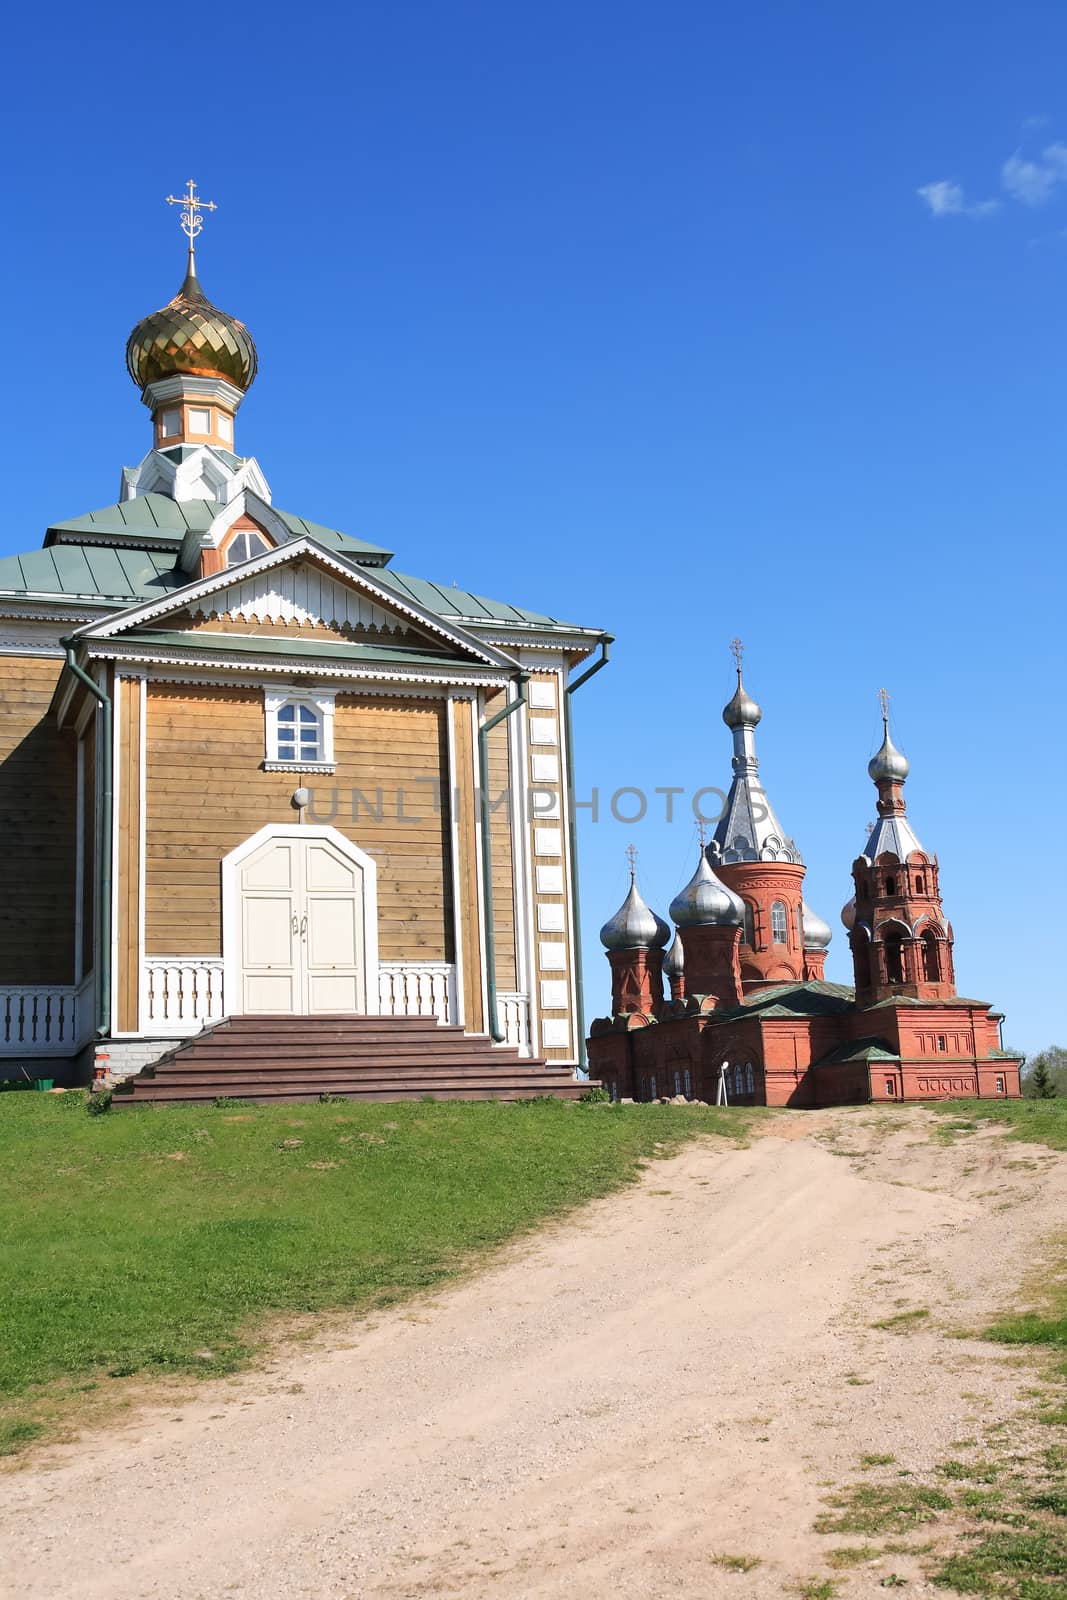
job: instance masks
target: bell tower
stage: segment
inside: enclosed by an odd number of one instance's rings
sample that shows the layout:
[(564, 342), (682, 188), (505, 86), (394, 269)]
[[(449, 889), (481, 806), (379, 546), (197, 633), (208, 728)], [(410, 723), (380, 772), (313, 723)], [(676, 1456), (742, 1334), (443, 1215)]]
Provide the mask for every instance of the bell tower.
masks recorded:
[(940, 898), (937, 857), (924, 851), (907, 818), (903, 787), (911, 767), (906, 757), (893, 744), (889, 730), (889, 695), (884, 689), (879, 692), (883, 725), (883, 743), (867, 767), (878, 793), (877, 818), (862, 855), (852, 865), (855, 895), (842, 912), (853, 956), (857, 1003), (862, 1006), (897, 995), (932, 1000), (951, 998), (955, 993), (951, 927), (945, 920)]

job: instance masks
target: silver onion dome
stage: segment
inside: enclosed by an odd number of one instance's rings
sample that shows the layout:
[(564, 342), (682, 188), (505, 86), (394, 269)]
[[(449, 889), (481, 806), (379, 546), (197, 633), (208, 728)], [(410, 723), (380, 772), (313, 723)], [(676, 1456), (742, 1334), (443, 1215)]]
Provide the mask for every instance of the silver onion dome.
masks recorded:
[(680, 933), (676, 933), (675, 937), (665, 958), (663, 968), (664, 975), (669, 979), (681, 977), (684, 973), (684, 949)]
[(888, 722), (883, 720), (884, 734), (882, 746), (868, 764), (868, 771), (871, 778), (876, 783), (882, 780), (902, 782), (906, 779), (910, 770), (910, 764), (906, 757), (893, 745), (888, 728)]
[(855, 895), (853, 895), (847, 903), (843, 906), (841, 913), (841, 919), (842, 923), (847, 930), (851, 932), (855, 925), (857, 908)]
[(762, 715), (761, 708), (748, 694), (744, 687), (739, 667), (737, 675), (737, 688), (732, 698), (723, 709), (722, 716), (724, 722), (731, 730), (745, 726), (754, 727), (760, 722)]
[(803, 940), (804, 948), (812, 950), (826, 950), (832, 939), (832, 930), (829, 924), (811, 910), (807, 902), (803, 900), (802, 905)]
[(670, 928), (646, 905), (632, 879), (630, 889), (621, 907), (600, 930), (600, 940), (607, 950), (646, 949), (661, 947), (670, 936)]
[(679, 928), (714, 925), (741, 925), (744, 918), (744, 903), (713, 871), (702, 847), (697, 868), (691, 879), (670, 904), (670, 917)]

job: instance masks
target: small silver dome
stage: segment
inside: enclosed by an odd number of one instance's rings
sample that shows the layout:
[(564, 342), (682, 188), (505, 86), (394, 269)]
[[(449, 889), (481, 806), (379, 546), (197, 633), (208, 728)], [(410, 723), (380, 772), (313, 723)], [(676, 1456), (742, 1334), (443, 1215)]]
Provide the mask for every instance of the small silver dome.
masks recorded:
[(854, 894), (841, 910), (841, 919), (842, 923), (847, 930), (851, 932), (855, 925), (857, 908), (855, 895)]
[(600, 929), (600, 940), (607, 950), (646, 949), (660, 947), (670, 936), (670, 928), (647, 906), (632, 880), (629, 892), (619, 911)]
[(754, 727), (760, 722), (762, 715), (761, 708), (748, 694), (744, 687), (739, 668), (737, 676), (737, 688), (732, 698), (724, 708), (722, 714), (723, 721), (731, 730), (745, 726)]
[(832, 939), (832, 928), (812, 910), (804, 900), (802, 904), (803, 941), (805, 949), (816, 950), (826, 950)]
[(884, 725), (884, 736), (881, 748), (868, 764), (868, 772), (873, 781), (887, 780), (902, 783), (907, 777), (910, 770), (910, 764), (906, 757), (892, 744), (887, 721)]
[(670, 924), (653, 911), (652, 913), (657, 925), (657, 935), (653, 942), (653, 948), (665, 949), (671, 943), (672, 931)]
[(744, 902), (716, 876), (702, 848), (694, 876), (670, 904), (670, 917), (679, 928), (714, 925), (741, 925), (744, 918)]
[(676, 933), (673, 941), (665, 958), (663, 969), (664, 974), (668, 979), (681, 977), (684, 972), (684, 950), (680, 933)]

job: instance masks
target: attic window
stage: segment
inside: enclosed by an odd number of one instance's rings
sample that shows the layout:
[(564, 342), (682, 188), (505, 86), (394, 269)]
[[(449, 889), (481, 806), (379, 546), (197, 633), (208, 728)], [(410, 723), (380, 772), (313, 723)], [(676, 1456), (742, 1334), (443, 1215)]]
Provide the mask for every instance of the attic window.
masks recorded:
[(260, 534), (241, 531), (236, 534), (229, 545), (226, 554), (226, 566), (234, 566), (266, 553), (270, 547), (265, 539)]
[(176, 437), (181, 431), (180, 418), (180, 411), (175, 407), (162, 412), (160, 416), (160, 431), (163, 438)]
[(189, 433), (208, 435), (211, 431), (211, 411), (206, 408), (190, 408), (188, 414)]

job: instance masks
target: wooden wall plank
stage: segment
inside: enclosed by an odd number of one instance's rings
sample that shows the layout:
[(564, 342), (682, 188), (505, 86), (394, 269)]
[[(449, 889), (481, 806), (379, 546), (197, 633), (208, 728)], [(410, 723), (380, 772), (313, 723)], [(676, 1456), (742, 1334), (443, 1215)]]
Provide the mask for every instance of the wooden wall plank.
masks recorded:
[[(264, 711), (261, 691), (152, 683), (148, 688), (146, 946), (148, 955), (221, 954), (220, 861), (225, 854), (264, 825), (296, 821), (290, 795), (303, 784), (314, 792), (308, 821), (331, 824), (375, 858), (378, 867), (379, 949), (381, 960), (453, 960), (445, 708), (440, 702), (338, 694), (334, 727), (336, 774), (264, 773)], [(353, 803), (353, 790), (360, 790), (370, 803)]]
[(0, 662), (0, 879), (5, 889), (0, 901), (0, 984), (68, 984), (74, 981), (76, 850), (76, 742), (72, 734), (58, 730), (48, 709), (63, 664), (54, 658), (4, 656)]
[(122, 679), (117, 725), (119, 784), (116, 855), (118, 873), (117, 984), (117, 1026), (120, 1031), (135, 1032), (139, 1025), (139, 939), (140, 793), (141, 741), (140, 708), (143, 685), (137, 678)]

